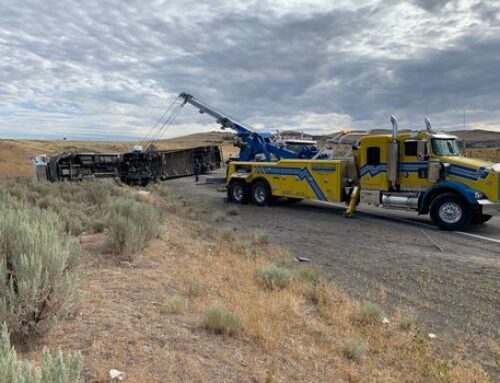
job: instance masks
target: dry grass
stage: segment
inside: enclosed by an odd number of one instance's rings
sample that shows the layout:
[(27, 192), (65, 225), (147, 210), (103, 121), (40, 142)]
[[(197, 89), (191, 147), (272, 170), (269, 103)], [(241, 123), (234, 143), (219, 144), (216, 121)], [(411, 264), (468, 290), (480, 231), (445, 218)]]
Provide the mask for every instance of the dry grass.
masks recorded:
[[(410, 325), (399, 315), (392, 315), (390, 324), (358, 321), (363, 305), (349, 298), (330, 283), (323, 280), (320, 273), (313, 269), (295, 269), (286, 289), (263, 289), (255, 271), (273, 264), (289, 268), (293, 267), (286, 250), (271, 243), (256, 243), (250, 238), (236, 237), (191, 218), (189, 199), (180, 201), (167, 193), (171, 199), (165, 204), (167, 211), (161, 239), (154, 240), (128, 267), (107, 263), (89, 267), (84, 278), (88, 282), (82, 285), (82, 303), (79, 315), (72, 321), (60, 323), (39, 346), (23, 354), (25, 358), (35, 358), (42, 345), (83, 351), (85, 369), (83, 375), (86, 381), (105, 382), (110, 367), (125, 371), (130, 382), (196, 382), (219, 381), (248, 382), (326, 382), (489, 382), (484, 372), (458, 355), (452, 360), (442, 360), (414, 323)], [(238, 330), (224, 330), (214, 331), (235, 335), (227, 338), (207, 330), (207, 310), (213, 302), (222, 302), (225, 308), (238, 319)], [(183, 310), (172, 310), (172, 294), (180, 291), (189, 297), (189, 306)], [(176, 210), (167, 210), (174, 200), (177, 206)]]
[(500, 148), (493, 148), (477, 149), (473, 148), (475, 149), (467, 149), (467, 156), (473, 158), (482, 159), (488, 161), (494, 162), (495, 163), (499, 163), (500, 161)]

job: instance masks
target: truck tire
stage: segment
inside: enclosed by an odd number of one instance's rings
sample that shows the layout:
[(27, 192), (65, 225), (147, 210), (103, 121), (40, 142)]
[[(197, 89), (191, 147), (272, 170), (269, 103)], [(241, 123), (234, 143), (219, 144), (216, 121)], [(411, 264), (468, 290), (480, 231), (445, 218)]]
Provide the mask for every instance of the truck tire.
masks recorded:
[(253, 203), (259, 206), (263, 206), (272, 203), (272, 196), (270, 188), (266, 181), (256, 181), (252, 186), (251, 192), (251, 196)]
[(436, 197), (432, 202), (430, 208), (430, 215), (432, 220), (436, 226), (443, 230), (451, 231), (456, 230), (462, 230), (469, 226), (471, 222), (473, 214), (472, 213), (472, 207), (461, 198), (453, 193), (446, 193)]
[(229, 199), (237, 203), (243, 204), (247, 204), (249, 200), (249, 189), (247, 183), (241, 180), (237, 180), (239, 181), (234, 181), (230, 183), (228, 193), (229, 191)]
[(488, 221), (492, 218), (492, 215), (482, 214), (474, 214), (472, 218), (472, 223), (475, 224), (482, 224)]

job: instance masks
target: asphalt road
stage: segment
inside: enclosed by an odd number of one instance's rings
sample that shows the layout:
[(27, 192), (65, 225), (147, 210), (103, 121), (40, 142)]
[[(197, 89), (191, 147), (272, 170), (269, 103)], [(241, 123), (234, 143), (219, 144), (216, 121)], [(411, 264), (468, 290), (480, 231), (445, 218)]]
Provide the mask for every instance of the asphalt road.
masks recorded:
[[(437, 334), (437, 339), (432, 341), (445, 353), (451, 353), (455, 347), (465, 346), (467, 354), (486, 368), (494, 378), (500, 378), (500, 365), (492, 343), (498, 347), (500, 336), (500, 219), (496, 218), (485, 224), (475, 226), (465, 233), (442, 231), (434, 227), (427, 216), (419, 217), (416, 213), (367, 207), (361, 207), (353, 219), (343, 218), (344, 206), (309, 201), (305, 201), (294, 205), (281, 203), (271, 207), (259, 207), (251, 205), (237, 205), (241, 211), (224, 224), (232, 227), (236, 232), (247, 230), (261, 230), (268, 234), (271, 240), (288, 248), (293, 255), (306, 257), (312, 260), (311, 264), (322, 268), (329, 277), (355, 298), (370, 300), (381, 304), (389, 313), (396, 309), (408, 308), (414, 311), (424, 331)], [(182, 194), (201, 199), (220, 209), (227, 209), (235, 205), (222, 202), (225, 195), (212, 185), (194, 185), (193, 178), (182, 178), (166, 182), (175, 190)]]

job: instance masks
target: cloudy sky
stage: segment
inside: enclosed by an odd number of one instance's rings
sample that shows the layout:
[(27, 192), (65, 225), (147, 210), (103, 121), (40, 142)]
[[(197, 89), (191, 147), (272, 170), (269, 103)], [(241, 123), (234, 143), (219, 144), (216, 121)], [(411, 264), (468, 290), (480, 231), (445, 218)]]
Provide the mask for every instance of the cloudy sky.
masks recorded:
[[(179, 92), (186, 91), (258, 129), (270, 130), (292, 128), (317, 133), (328, 133), (341, 128), (389, 128), (389, 114), (396, 114), (402, 128), (422, 128), (424, 115), (429, 115), (435, 126), (462, 130), (465, 107), (466, 127), (500, 130), (500, 2), (471, 0), (334, 0), (180, 1), (138, 0), (0, 0), (0, 137), (50, 138), (140, 139), (148, 132)], [(216, 128), (212, 120), (187, 105), (165, 136), (176, 136)]]

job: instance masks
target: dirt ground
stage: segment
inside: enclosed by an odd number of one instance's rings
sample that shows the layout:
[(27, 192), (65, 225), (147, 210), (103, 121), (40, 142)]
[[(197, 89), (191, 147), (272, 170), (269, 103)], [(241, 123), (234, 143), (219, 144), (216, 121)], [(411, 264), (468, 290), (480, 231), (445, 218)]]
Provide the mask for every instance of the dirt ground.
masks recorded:
[[(295, 205), (281, 204), (271, 207), (239, 206), (240, 214), (229, 223), (220, 223), (232, 227), (235, 232), (259, 229), (266, 233), (272, 240), (288, 248), (294, 255), (310, 258), (311, 264), (323, 269), (329, 277), (355, 298), (375, 301), (387, 309), (410, 308), (428, 332), (437, 334), (436, 345), (444, 355), (458, 349), (465, 349), (467, 354), (486, 369), (495, 378), (500, 379), (500, 221), (497, 217), (488, 223), (471, 229), (469, 233), (477, 237), (458, 233), (441, 232), (433, 227), (427, 217), (418, 217), (414, 214), (365, 208), (352, 219), (344, 219), (341, 205), (321, 205), (311, 202), (302, 202)], [(181, 194), (198, 198), (224, 209), (223, 194), (214, 185), (198, 185), (194, 187), (192, 177), (168, 181), (168, 185)], [(428, 240), (424, 232), (443, 248), (443, 253)]]

